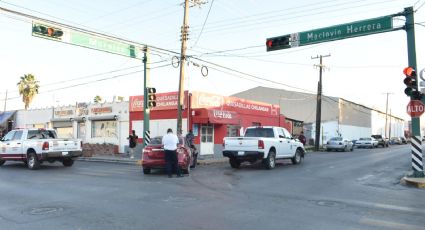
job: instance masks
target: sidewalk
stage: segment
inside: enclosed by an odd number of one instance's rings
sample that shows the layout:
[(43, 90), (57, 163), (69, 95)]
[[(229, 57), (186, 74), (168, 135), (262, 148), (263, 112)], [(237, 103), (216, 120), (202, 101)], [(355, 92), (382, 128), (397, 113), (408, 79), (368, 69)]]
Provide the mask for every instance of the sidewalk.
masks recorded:
[[(141, 165), (141, 156), (142, 155), (138, 154), (132, 159), (125, 154), (116, 154), (112, 155), (95, 155), (91, 157), (80, 157), (76, 159), (79, 161), (102, 162), (109, 163), (114, 163), (136, 165)], [(227, 163), (228, 159), (223, 157), (221, 158), (206, 158), (202, 156), (198, 156), (198, 160), (197, 161), (198, 165), (207, 165), (214, 164)]]

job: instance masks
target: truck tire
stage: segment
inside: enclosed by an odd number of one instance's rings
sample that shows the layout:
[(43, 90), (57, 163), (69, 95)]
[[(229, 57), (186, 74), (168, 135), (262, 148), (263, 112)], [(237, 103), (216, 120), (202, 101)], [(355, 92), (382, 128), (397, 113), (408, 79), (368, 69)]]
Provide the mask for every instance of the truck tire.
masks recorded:
[(268, 170), (275, 168), (275, 165), (276, 161), (275, 163), (276, 157), (275, 159), (276, 155), (275, 152), (272, 150), (270, 150), (266, 159), (263, 160), (263, 163), (266, 169), (270, 169)]
[(298, 149), (297, 149), (293, 158), (291, 158), (292, 163), (295, 164), (299, 164), (301, 163), (303, 158), (302, 155), (301, 151)]
[(231, 166), (231, 167), (236, 169), (240, 168), (241, 163), (238, 159), (234, 158), (229, 158), (229, 163)]
[(149, 168), (143, 168), (143, 173), (146, 174), (150, 174), (151, 173), (151, 169)]
[(5, 160), (0, 160), (0, 166), (2, 166), (5, 162)]
[(35, 170), (39, 168), (40, 167), (40, 163), (35, 152), (29, 152), (27, 156), (27, 163), (28, 161), (27, 165), (30, 170)]
[(63, 159), (62, 164), (66, 167), (71, 167), (73, 165), (74, 161), (73, 159), (67, 158), (65, 159)]

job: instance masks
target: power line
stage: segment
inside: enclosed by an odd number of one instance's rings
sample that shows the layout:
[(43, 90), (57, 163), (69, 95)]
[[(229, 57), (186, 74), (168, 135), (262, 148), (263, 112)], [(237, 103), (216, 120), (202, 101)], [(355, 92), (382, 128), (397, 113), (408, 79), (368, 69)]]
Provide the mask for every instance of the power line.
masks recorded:
[(212, 8), (214, 1), (215, 0), (212, 0), (210, 6), (206, 17), (204, 22), (202, 26), (202, 28), (193, 46), (191, 47), (195, 47), (197, 44), (201, 36), (207, 21), (209, 17), (210, 12)]

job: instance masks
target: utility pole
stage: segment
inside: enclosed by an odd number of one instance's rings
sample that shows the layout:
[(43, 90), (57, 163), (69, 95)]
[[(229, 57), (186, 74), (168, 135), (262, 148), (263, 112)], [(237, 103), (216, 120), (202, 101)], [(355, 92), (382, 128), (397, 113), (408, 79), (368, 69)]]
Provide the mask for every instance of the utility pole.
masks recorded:
[(388, 113), (388, 102), (389, 94), (394, 94), (392, 93), (386, 92), (388, 93), (383, 93), (386, 94), (386, 106), (385, 121), (385, 132), (384, 136), (387, 138), (390, 138), (390, 132), (388, 135), (387, 131), (387, 127)]
[[(188, 18), (189, 0), (185, 0), (184, 7), (184, 14), (183, 25), (181, 29), (181, 38), (182, 44), (181, 44), (180, 67), (179, 87), (178, 98), (178, 106), (177, 127), (177, 134), (182, 134), (182, 116), (184, 101), (184, 90), (185, 72), (186, 50), (187, 47), (186, 42), (188, 39)], [(191, 2), (194, 6), (196, 5), (200, 5), (206, 3), (199, 0), (191, 0)]]
[(150, 109), (148, 105), (148, 94), (147, 89), (150, 85), (150, 68), (149, 61), (150, 63), (149, 56), (149, 49), (146, 45), (143, 50), (144, 54), (143, 62), (144, 64), (144, 106), (143, 110), (144, 112), (143, 133), (143, 149), (150, 141)]
[(6, 108), (8, 96), (8, 92), (7, 89), (5, 95), (4, 108), (4, 113), (6, 110)]
[(331, 55), (329, 54), (324, 56), (322, 55), (318, 55), (315, 57), (311, 57), (311, 59), (316, 59), (320, 58), (320, 64), (314, 66), (319, 67), (319, 78), (317, 94), (316, 116), (316, 122), (315, 141), (315, 151), (319, 150), (320, 139), (321, 115), (321, 108), (322, 102), (321, 104), (322, 98), (322, 74), (323, 68), (324, 66), (322, 61), (323, 57), (330, 57)]

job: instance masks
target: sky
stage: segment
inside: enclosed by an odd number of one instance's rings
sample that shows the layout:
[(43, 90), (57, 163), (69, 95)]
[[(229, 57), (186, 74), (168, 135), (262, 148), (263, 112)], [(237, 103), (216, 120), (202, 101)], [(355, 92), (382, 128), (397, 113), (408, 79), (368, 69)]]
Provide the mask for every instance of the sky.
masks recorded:
[[(415, 16), (416, 50), (418, 71), (425, 68), (425, 24), (425, 0), (312, 0), (292, 1), (270, 0), (257, 1), (251, 0), (207, 0), (203, 5), (190, 7), (188, 16), (189, 34), (187, 45), (188, 62), (184, 89), (192, 91), (201, 91), (225, 95), (229, 95), (255, 87), (261, 86), (312, 93), (316, 93), (319, 70), (316, 66), (320, 60), (311, 58), (320, 55), (331, 55), (322, 59), (325, 67), (323, 74), (323, 93), (328, 96), (339, 97), (385, 112), (387, 92), (389, 93), (388, 108), (394, 115), (408, 120), (406, 106), (409, 100), (405, 95), (402, 69), (408, 65), (406, 32), (402, 30), (269, 52), (266, 52), (266, 38), (321, 28), (393, 14), (403, 11), (405, 7), (413, 6), (416, 11)], [(143, 64), (140, 60), (31, 36), (32, 19), (0, 11), (0, 25), (2, 29), (0, 51), (0, 107), (4, 106), (7, 91), (6, 110), (23, 109), (24, 105), (17, 91), (17, 84), (22, 75), (32, 73), (40, 83), (40, 92), (30, 106), (31, 109), (74, 104), (78, 102), (91, 102), (97, 94), (107, 101), (112, 101), (115, 96), (123, 96), (127, 101), (130, 96), (143, 94)], [(181, 50), (180, 31), (183, 21), (183, 0), (119, 0), (71, 0), (67, 1), (53, 0), (0, 0), (0, 7), (80, 28), (121, 38), (154, 47), (150, 53), (150, 85), (160, 92), (178, 91), (179, 69), (171, 65)], [(404, 17), (398, 17), (394, 19), (394, 26), (404, 25)], [(201, 66), (208, 69), (208, 76), (202, 76)]]

